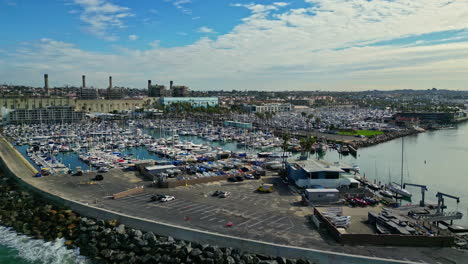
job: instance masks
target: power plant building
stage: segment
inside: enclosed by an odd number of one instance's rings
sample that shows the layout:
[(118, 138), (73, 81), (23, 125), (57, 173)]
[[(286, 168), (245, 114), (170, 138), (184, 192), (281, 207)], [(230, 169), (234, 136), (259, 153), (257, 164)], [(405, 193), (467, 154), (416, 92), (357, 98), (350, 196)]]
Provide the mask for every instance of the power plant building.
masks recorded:
[(166, 90), (166, 87), (163, 85), (159, 85), (157, 84), (153, 85), (151, 84), (151, 80), (148, 80), (148, 96), (151, 97), (161, 97), (168, 96), (170, 91)]
[(107, 92), (106, 99), (109, 100), (119, 100), (123, 98), (124, 96), (124, 94), (123, 89), (119, 88), (111, 88), (113, 89), (108, 89)]
[(48, 74), (44, 74), (44, 88), (46, 95), (49, 95), (49, 85), (48, 78)]
[(80, 91), (78, 98), (81, 100), (97, 100), (99, 97), (98, 92), (96, 89), (86, 88), (81, 88)]
[(171, 88), (171, 92), (173, 97), (185, 97), (189, 96), (189, 88), (186, 86), (172, 86)]

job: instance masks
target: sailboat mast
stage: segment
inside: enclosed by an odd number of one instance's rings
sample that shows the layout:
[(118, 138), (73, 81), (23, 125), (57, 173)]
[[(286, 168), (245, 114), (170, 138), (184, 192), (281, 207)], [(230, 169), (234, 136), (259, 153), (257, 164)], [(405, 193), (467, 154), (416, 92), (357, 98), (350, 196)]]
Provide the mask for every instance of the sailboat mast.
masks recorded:
[(402, 189), (403, 187), (403, 174), (404, 158), (404, 137), (402, 137), (402, 141), (401, 156), (401, 183), (400, 185)]

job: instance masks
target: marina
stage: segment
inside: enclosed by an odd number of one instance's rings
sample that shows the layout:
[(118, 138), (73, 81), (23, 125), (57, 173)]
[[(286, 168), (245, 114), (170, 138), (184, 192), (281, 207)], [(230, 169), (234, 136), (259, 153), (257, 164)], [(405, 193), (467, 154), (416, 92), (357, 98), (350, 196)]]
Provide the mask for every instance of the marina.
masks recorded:
[[(191, 197), (189, 189), (211, 190), (217, 186), (222, 187), (221, 193), (229, 193), (226, 204), (220, 207), (221, 211), (232, 205), (229, 199), (239, 194), (241, 184), (255, 190), (255, 185), (271, 186), (268, 192), (287, 190), (290, 199), (315, 210), (313, 215), (337, 229), (339, 233), (335, 240), (353, 244), (353, 236), (380, 235), (373, 240), (376, 245), (401, 245), (402, 241), (395, 239), (386, 241), (384, 235), (404, 235), (416, 245), (452, 245), (454, 238), (445, 234), (432, 238), (439, 228), (427, 223), (443, 222), (453, 230), (457, 224), (462, 224), (463, 212), (459, 206), (462, 199), (458, 196), (456, 206), (446, 199), (450, 194), (438, 194), (438, 205), (427, 195), (427, 201), (422, 200), (423, 207), (414, 204), (420, 195), (408, 187), (415, 187), (407, 169), (411, 163), (406, 152), (408, 148), (403, 149), (400, 139), (393, 142), (400, 145), (395, 155), (399, 158), (394, 168), (388, 169), (387, 177), (380, 179), (376, 177), (382, 170), (375, 161), (372, 168), (359, 166), (366, 149), (361, 149), (355, 157), (346, 146), (322, 141), (312, 141), (307, 144), (298, 139), (288, 139), (287, 143), (267, 131), (261, 131), (219, 126), (207, 123), (198, 126), (186, 121), (176, 120), (162, 124), (156, 120), (134, 120), (124, 125), (107, 121), (93, 121), (74, 126), (60, 125), (51, 126), (35, 125), (27, 127), (9, 126), (5, 129), (18, 150), (35, 163), (42, 180), (68, 193), (83, 193), (86, 189), (88, 199), (106, 208), (117, 210), (129, 210), (124, 201), (130, 201), (137, 209), (143, 197), (163, 194), (169, 198), (168, 203), (180, 203), (180, 197)], [(244, 220), (233, 215), (228, 217), (216, 214), (220, 218), (241, 225)], [(388, 208), (398, 208), (395, 214), (380, 216), (379, 211), (384, 214)], [(316, 233), (311, 229), (295, 222), (303, 232)], [(441, 189), (423, 185), (426, 190), (439, 192)], [(239, 235), (250, 237), (245, 231), (237, 229)], [(269, 241), (277, 241), (280, 235), (272, 235)], [(427, 236), (428, 240), (420, 240), (411, 236)], [(259, 190), (251, 199), (261, 199)], [(101, 197), (119, 197), (115, 202)], [(150, 188), (141, 188), (137, 186), (138, 181)], [(73, 177), (48, 177), (52, 175), (68, 175)], [(217, 226), (202, 228), (220, 231)], [(288, 176), (282, 177), (284, 165), (288, 168), (285, 172)], [(144, 216), (140, 212), (132, 210), (132, 214)], [(279, 210), (285, 210), (288, 206), (282, 204)], [(200, 203), (211, 203), (201, 198)], [(205, 220), (205, 216), (201, 215), (199, 221)], [(332, 200), (321, 198), (334, 196)], [(332, 208), (341, 208), (338, 213)], [(248, 209), (239, 207), (240, 212)], [(155, 219), (162, 217), (155, 213)], [(437, 210), (446, 206), (447, 210)]]
[[(48, 168), (62, 172), (70, 169), (75, 172), (78, 168), (82, 170), (97, 170), (102, 167), (123, 167), (137, 160), (165, 160), (185, 163), (214, 160), (223, 156), (242, 158), (251, 161), (265, 162), (266, 166), (280, 167), (282, 154), (281, 140), (267, 133), (233, 128), (191, 124), (184, 121), (165, 122), (165, 126), (156, 120), (151, 121), (133, 121), (124, 127), (116, 128), (116, 124), (97, 123), (92, 125), (84, 124), (74, 128), (66, 125), (59, 129), (54, 126), (47, 128), (29, 127), (21, 133), (14, 131), (19, 131), (19, 127), (6, 128), (9, 134), (18, 136), (15, 141), (17, 149), (39, 168)], [(399, 181), (401, 170), (401, 147), (399, 139), (376, 146), (360, 149), (359, 154), (355, 157), (339, 146), (317, 143), (311, 156), (331, 162), (341, 161), (350, 164), (359, 164), (361, 176), (366, 178), (370, 183), (370, 188), (386, 185), (395, 187), (394, 182)], [(406, 162), (403, 171), (405, 182), (426, 184), (429, 189), (427, 199), (435, 202), (435, 189), (430, 182), (437, 179), (436, 175), (429, 173), (432, 177), (420, 178), (421, 173), (416, 169), (421, 169), (426, 174), (434, 159), (426, 155), (434, 152), (426, 151), (424, 160), (413, 153), (414, 149), (413, 145), (416, 139), (427, 140), (434, 134), (449, 135), (466, 133), (467, 124), (461, 124), (458, 129), (432, 131), (406, 138), (405, 158)], [(45, 163), (40, 165), (29, 156), (27, 151), (34, 143), (42, 155), (46, 154), (53, 159), (38, 161)], [(442, 188), (459, 195), (462, 201), (458, 206), (466, 212), (464, 192), (460, 190), (454, 192), (447, 188)], [(298, 140), (291, 139), (288, 150), (300, 147)], [(418, 191), (413, 194), (413, 200), (421, 199)], [(256, 146), (272, 144), (269, 148), (256, 148)], [(292, 154), (297, 157), (301, 153), (296, 150)], [(389, 196), (388, 192), (382, 190), (383, 196)], [(254, 144), (258, 140), (269, 143)], [(392, 148), (383, 151), (387, 145)], [(91, 164), (90, 156), (95, 156)], [(86, 147), (93, 146), (88, 152)], [(421, 146), (430, 146), (429, 142)], [(41, 155), (34, 155), (36, 160)], [(62, 131), (58, 134), (53, 131)], [(457, 171), (461, 175), (463, 171)], [(242, 143), (248, 142), (247, 146)]]

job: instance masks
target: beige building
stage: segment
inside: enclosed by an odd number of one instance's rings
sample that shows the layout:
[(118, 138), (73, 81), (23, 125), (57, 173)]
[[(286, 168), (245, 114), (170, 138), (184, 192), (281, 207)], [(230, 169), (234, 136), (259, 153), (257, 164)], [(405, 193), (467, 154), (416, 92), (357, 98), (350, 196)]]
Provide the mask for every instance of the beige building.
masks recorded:
[(29, 98), (23, 97), (11, 98), (5, 97), (0, 99), (0, 106), (3, 110), (2, 113), (6, 111), (18, 109), (30, 109), (43, 108), (51, 106), (72, 106), (77, 111), (82, 111), (90, 113), (93, 112), (100, 112), (107, 113), (115, 111), (132, 110), (142, 108), (150, 108), (159, 98), (128, 99), (114, 100), (87, 100), (64, 98)]

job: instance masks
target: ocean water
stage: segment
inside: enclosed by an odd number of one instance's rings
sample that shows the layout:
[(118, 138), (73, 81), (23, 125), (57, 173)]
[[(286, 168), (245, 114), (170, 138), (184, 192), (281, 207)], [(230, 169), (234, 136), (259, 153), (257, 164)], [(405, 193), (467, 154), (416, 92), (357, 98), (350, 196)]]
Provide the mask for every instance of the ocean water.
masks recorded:
[(59, 239), (53, 242), (46, 242), (42, 240), (32, 239), (26, 236), (17, 234), (17, 233), (6, 227), (0, 226), (0, 263), (3, 264), (90, 264), (91, 262), (85, 258), (79, 255), (79, 250), (70, 250), (65, 247), (63, 239)]

